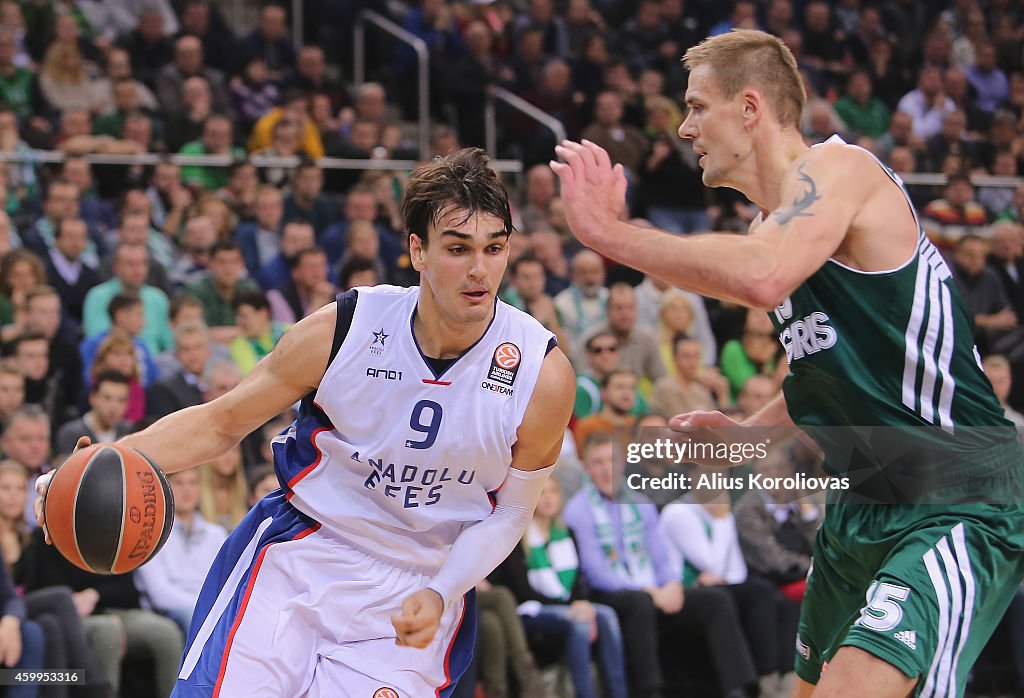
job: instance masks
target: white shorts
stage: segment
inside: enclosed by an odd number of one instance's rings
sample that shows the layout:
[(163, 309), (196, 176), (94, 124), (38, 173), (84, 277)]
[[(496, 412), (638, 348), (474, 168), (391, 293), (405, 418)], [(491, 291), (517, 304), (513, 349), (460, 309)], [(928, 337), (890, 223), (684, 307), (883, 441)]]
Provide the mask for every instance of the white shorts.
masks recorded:
[(207, 577), (194, 614), (179, 677), (172, 695), (180, 698), (202, 696), (289, 698), (293, 697), (414, 698), (449, 695), (472, 658), (476, 622), (473, 592), (447, 609), (432, 643), (424, 649), (397, 646), (390, 616), (399, 612), (404, 598), (427, 585), (437, 570), (404, 569), (359, 551), (292, 507), (278, 491), (261, 500), (225, 542)]

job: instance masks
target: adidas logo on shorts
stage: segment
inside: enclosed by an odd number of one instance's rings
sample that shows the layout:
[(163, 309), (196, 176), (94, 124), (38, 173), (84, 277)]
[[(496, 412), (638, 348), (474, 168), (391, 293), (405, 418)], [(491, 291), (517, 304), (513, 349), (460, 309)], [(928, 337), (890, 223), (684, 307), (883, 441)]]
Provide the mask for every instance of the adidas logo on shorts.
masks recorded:
[(894, 633), (894, 638), (900, 641), (913, 650), (916, 650), (916, 631), (912, 630), (907, 630)]

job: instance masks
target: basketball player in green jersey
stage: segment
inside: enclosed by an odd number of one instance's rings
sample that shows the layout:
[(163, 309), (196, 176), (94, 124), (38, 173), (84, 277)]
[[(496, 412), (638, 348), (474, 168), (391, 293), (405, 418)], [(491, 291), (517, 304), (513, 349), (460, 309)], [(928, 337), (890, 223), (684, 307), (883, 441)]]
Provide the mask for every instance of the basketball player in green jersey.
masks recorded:
[[(910, 471), (947, 488), (942, 507), (914, 503), (865, 505), (834, 497), (819, 531), (797, 641), (795, 696), (961, 696), (970, 668), (1024, 577), (1024, 509), (1021, 504), (1024, 457), (978, 364), (968, 316), (940, 255), (924, 236), (901, 183), (867, 151), (835, 140), (808, 149), (797, 128), (805, 96), (793, 56), (777, 37), (745, 29), (711, 38), (689, 50), (683, 60), (691, 71), (686, 97), (689, 110), (678, 135), (693, 142), (708, 187), (729, 186), (742, 192), (762, 210), (746, 236), (719, 234), (676, 236), (624, 223), (626, 180), (621, 165), (612, 166), (605, 151), (591, 142), (563, 142), (551, 167), (560, 177), (568, 222), (582, 243), (616, 260), (694, 292), (768, 311), (787, 351), (791, 369), (781, 395), (743, 424), (752, 426), (796, 424), (817, 439), (834, 474), (844, 463), (823, 427), (883, 426), (909, 434), (946, 433), (953, 458), (910, 462)], [(688, 426), (737, 426), (719, 413), (692, 413), (673, 420)], [(964, 427), (997, 427), (1004, 437), (985, 441)], [(985, 499), (996, 489), (1009, 504)]]

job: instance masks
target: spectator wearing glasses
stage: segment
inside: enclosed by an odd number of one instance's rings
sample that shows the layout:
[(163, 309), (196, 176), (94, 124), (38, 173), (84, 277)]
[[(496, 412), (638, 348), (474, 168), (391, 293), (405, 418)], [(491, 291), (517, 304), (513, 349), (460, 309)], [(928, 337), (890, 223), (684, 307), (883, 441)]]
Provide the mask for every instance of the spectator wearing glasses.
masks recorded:
[(205, 215), (196, 215), (188, 220), (185, 226), (183, 238), (182, 250), (168, 273), (169, 279), (175, 290), (180, 290), (189, 285), (199, 283), (207, 274), (211, 251), (217, 239), (217, 232), (212, 221)]
[(609, 289), (607, 307), (607, 323), (599, 329), (611, 331), (618, 341), (620, 365), (633, 371), (638, 377), (644, 394), (649, 394), (650, 386), (667, 373), (656, 338), (653, 333), (637, 323), (638, 311), (637, 299), (634, 288), (627, 283), (616, 283)]
[(218, 241), (211, 246), (209, 263), (209, 273), (198, 282), (187, 287), (189, 293), (199, 299), (203, 304), (206, 324), (210, 327), (212, 341), (224, 344), (228, 344), (238, 336), (233, 307), (234, 300), (240, 292), (258, 289), (255, 283), (249, 279), (243, 277), (245, 269), (242, 253), (238, 245), (231, 241)]
[[(618, 341), (610, 330), (596, 334), (589, 338), (585, 347), (587, 370), (577, 372), (577, 385), (574, 415), (575, 419), (582, 419), (598, 412), (602, 409), (601, 384), (605, 377), (617, 367), (619, 362)], [(637, 391), (632, 413), (635, 417), (647, 413), (647, 403), (641, 394)]]

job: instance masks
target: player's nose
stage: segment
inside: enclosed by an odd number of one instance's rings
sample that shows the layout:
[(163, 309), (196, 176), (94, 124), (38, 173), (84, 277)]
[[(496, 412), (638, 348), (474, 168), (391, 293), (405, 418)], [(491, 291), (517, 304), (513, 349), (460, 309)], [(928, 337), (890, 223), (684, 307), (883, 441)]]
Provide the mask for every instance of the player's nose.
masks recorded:
[(485, 262), (485, 256), (483, 252), (478, 252), (472, 256), (472, 262), (467, 271), (467, 275), (474, 280), (482, 278), (486, 271)]
[(690, 111), (678, 128), (677, 133), (681, 139), (695, 139), (697, 134), (695, 128), (692, 124), (691, 113)]

